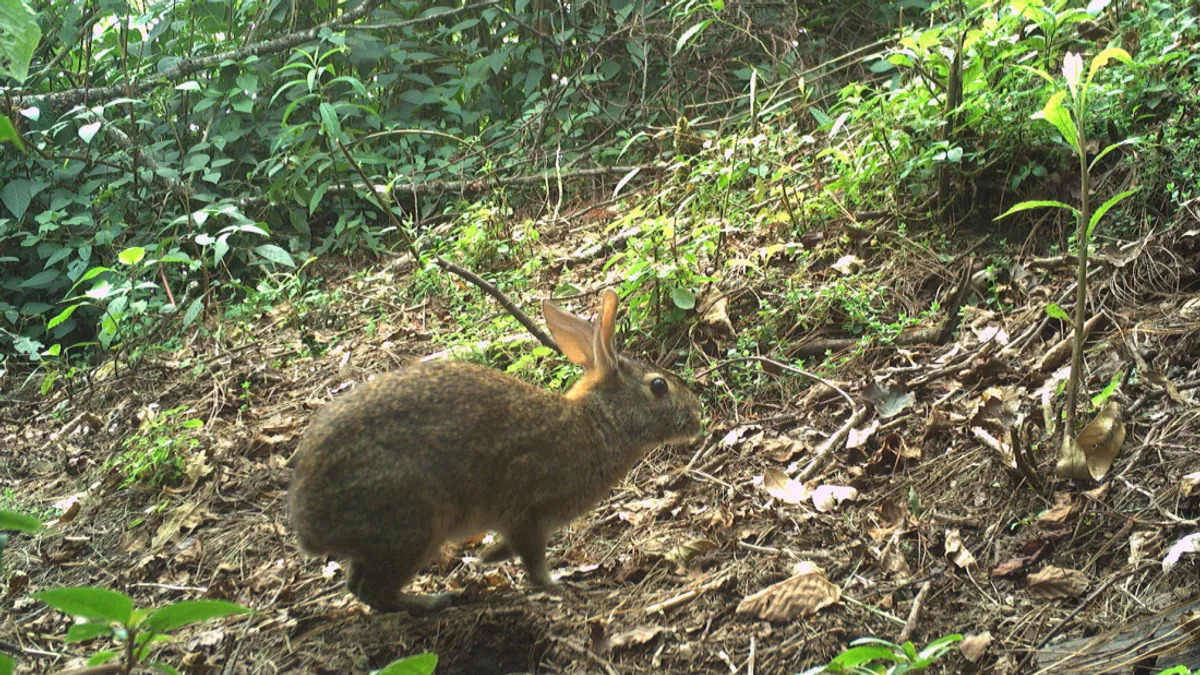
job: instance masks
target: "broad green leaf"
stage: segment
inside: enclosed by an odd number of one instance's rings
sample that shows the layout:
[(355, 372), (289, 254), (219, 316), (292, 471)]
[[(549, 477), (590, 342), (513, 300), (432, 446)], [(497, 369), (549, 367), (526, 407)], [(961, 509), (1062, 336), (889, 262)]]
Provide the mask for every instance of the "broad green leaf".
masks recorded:
[(33, 517), (6, 510), (0, 510), (0, 530), (9, 530), (23, 532), (34, 532), (41, 528), (41, 522), (37, 519)]
[(1098, 70), (1106, 65), (1112, 60), (1117, 60), (1127, 65), (1132, 65), (1132, 59), (1126, 50), (1116, 47), (1111, 47), (1103, 50), (1094, 57), (1091, 62), (1087, 78), (1087, 82), (1090, 84)]
[(438, 663), (438, 657), (433, 652), (411, 656), (395, 661), (381, 669), (376, 675), (432, 675)]
[(61, 312), (50, 320), (47, 325), (47, 330), (52, 329), (68, 319), (81, 305), (77, 303), (67, 307)]
[(1087, 230), (1087, 237), (1090, 238), (1095, 228), (1106, 213), (1114, 206), (1137, 191), (1137, 187), (1117, 194), (1110, 198), (1099, 207), (1092, 215), (1089, 222)]
[(999, 220), (1017, 212), (1038, 208), (1049, 207), (1065, 209), (1072, 212), (1078, 217), (1078, 210), (1071, 206), (1059, 201), (1051, 200), (1033, 200), (1018, 203), (1002, 214), (994, 218), (994, 220)]
[(6, 143), (10, 143), (16, 146), (18, 150), (24, 152), (25, 148), (21, 138), (9, 118), (4, 115), (0, 115), (0, 144)]
[(176, 85), (175, 89), (181, 91), (198, 91), (202, 88), (198, 81), (193, 80), (189, 80), (178, 85)]
[(128, 621), (133, 611), (132, 599), (122, 593), (101, 588), (87, 587), (68, 587), (49, 590), (33, 594), (36, 598), (69, 615), (95, 620), (103, 620), (123, 624)]
[(191, 325), (199, 315), (201, 310), (203, 309), (203, 296), (194, 299), (190, 304), (184, 314), (183, 319), (183, 325), (186, 327)]
[(683, 33), (677, 41), (675, 52), (676, 54), (696, 35), (707, 27), (711, 23), (713, 19), (709, 18), (702, 21), (692, 26)]
[(20, 284), (20, 288), (43, 288), (48, 286), (58, 279), (61, 275), (60, 271), (53, 269), (44, 270), (27, 279), (23, 280)]
[(28, 75), (28, 69), (41, 34), (35, 13), (23, 0), (0, 0), (0, 77), (12, 77), (19, 86)]
[(274, 244), (263, 244), (254, 248), (255, 252), (262, 257), (274, 263), (295, 268), (295, 263), (291, 255), (286, 251), (280, 247)]
[(157, 633), (167, 633), (187, 625), (238, 614), (252, 613), (250, 609), (234, 603), (221, 600), (202, 599), (183, 601), (161, 608), (149, 616), (145, 623), (146, 627)]
[(1110, 379), (1110, 381), (1102, 391), (1092, 398), (1092, 405), (1098, 410), (1104, 407), (1109, 399), (1121, 384), (1124, 378), (1124, 371), (1119, 370), (1114, 373)]
[(88, 660), (87, 665), (93, 667), (102, 665), (110, 661), (118, 655), (118, 652), (114, 650), (103, 650), (96, 653)]
[(1078, 152), (1078, 141), (1076, 129), (1070, 111), (1063, 107), (1062, 103), (1066, 96), (1066, 92), (1060, 91), (1050, 97), (1041, 111), (1033, 115), (1034, 119), (1041, 118), (1051, 122), (1058, 130), (1066, 143)]
[(98, 132), (101, 126), (101, 122), (95, 122), (81, 126), (78, 131), (78, 135), (84, 142), (89, 144)]
[(113, 293), (114, 287), (108, 280), (101, 280), (92, 286), (92, 288), (85, 292), (85, 296), (94, 300), (101, 301), (105, 300)]
[(333, 106), (328, 103), (322, 102), (319, 107), (319, 110), (322, 121), (322, 126), (327, 135), (339, 140), (343, 140), (343, 134), (339, 119)]
[(15, 668), (15, 661), (6, 654), (0, 653), (0, 675), (13, 675)]
[(1138, 137), (1131, 137), (1109, 145), (1098, 153), (1089, 164), (1089, 172), (1100, 162), (1100, 160), (1109, 153), (1124, 145), (1130, 145), (1139, 143), (1143, 140)]
[(879, 660), (898, 662), (902, 659), (892, 648), (880, 645), (860, 645), (846, 650), (831, 660), (828, 664), (831, 670), (841, 668), (847, 670), (835, 670), (835, 672), (851, 672), (851, 669)]
[(671, 298), (673, 303), (679, 308), (685, 310), (690, 310), (694, 308), (696, 303), (695, 295), (686, 289), (678, 288), (671, 289)]
[(126, 249), (125, 249), (118, 254), (118, 259), (123, 263), (127, 265), (134, 265), (141, 261), (145, 255), (145, 249), (142, 247), (131, 247)]
[(1045, 307), (1046, 314), (1052, 318), (1064, 321), (1070, 324), (1072, 321), (1070, 317), (1065, 310), (1064, 310), (1058, 305), (1054, 303), (1050, 303)]
[(34, 192), (32, 182), (26, 179), (8, 180), (0, 191), (0, 200), (17, 220), (21, 219), (30, 205)]
[(65, 638), (65, 642), (70, 643), (79, 642), (93, 639), (102, 635), (111, 635), (112, 631), (108, 623), (104, 622), (86, 622), (73, 624), (68, 630)]
[(171, 675), (178, 675), (178, 670), (169, 664), (157, 662), (150, 665), (150, 668)]

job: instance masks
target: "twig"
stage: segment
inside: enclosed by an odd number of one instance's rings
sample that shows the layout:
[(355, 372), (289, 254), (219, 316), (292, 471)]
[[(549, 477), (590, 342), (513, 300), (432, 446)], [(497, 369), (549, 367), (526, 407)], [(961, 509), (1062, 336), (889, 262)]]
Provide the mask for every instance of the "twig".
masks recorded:
[(435, 260), (437, 265), (475, 285), (492, 297), (507, 311), (544, 345), (561, 355), (561, 351), (553, 339), (548, 336), (498, 288), (472, 272), (438, 256)]
[(925, 581), (920, 588), (915, 598), (904, 626), (896, 641), (901, 644), (910, 640), (916, 629), (924, 603), (931, 586), (929, 581)]

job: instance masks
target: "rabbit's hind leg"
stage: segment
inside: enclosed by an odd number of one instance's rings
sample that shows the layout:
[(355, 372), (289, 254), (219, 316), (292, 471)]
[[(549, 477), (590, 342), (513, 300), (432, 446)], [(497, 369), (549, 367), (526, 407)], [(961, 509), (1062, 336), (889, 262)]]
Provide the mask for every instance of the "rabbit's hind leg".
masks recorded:
[(381, 612), (408, 611), (414, 613), (427, 613), (443, 609), (452, 604), (458, 593), (445, 593), (426, 595), (405, 594), (400, 591), (408, 585), (418, 570), (436, 551), (438, 544), (431, 541), (394, 542), (385, 550), (372, 551), (372, 555), (352, 560), (348, 572), (347, 587), (356, 597), (376, 611)]
[(554, 587), (555, 583), (550, 574), (546, 559), (547, 530), (540, 524), (535, 521), (513, 529), (508, 532), (504, 533), (504, 544), (520, 557), (527, 571), (530, 581), (538, 586), (544, 587)]
[(506, 561), (517, 555), (506, 538), (503, 538), (499, 541), (490, 546), (481, 553), (481, 561), (488, 564), (493, 564)]

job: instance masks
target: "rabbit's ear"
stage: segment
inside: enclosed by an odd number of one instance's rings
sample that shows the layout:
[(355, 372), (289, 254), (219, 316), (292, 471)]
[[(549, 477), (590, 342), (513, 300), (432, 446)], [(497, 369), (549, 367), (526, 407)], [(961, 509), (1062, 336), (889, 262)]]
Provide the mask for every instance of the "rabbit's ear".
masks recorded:
[(618, 300), (616, 293), (609, 289), (604, 292), (602, 309), (599, 324), (595, 329), (593, 350), (598, 371), (605, 374), (615, 373), (617, 369), (618, 358), (615, 346), (615, 329)]
[(563, 353), (570, 361), (587, 369), (591, 369), (595, 363), (592, 323), (568, 313), (546, 300), (542, 302), (545, 320), (556, 342)]

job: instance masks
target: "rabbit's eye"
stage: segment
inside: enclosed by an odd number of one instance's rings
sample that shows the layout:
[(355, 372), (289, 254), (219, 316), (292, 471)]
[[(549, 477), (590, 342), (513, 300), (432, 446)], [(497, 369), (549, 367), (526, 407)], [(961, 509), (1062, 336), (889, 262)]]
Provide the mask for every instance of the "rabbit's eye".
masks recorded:
[(650, 387), (653, 394), (657, 396), (664, 396), (668, 391), (668, 385), (665, 379), (661, 377), (655, 377), (650, 383)]

